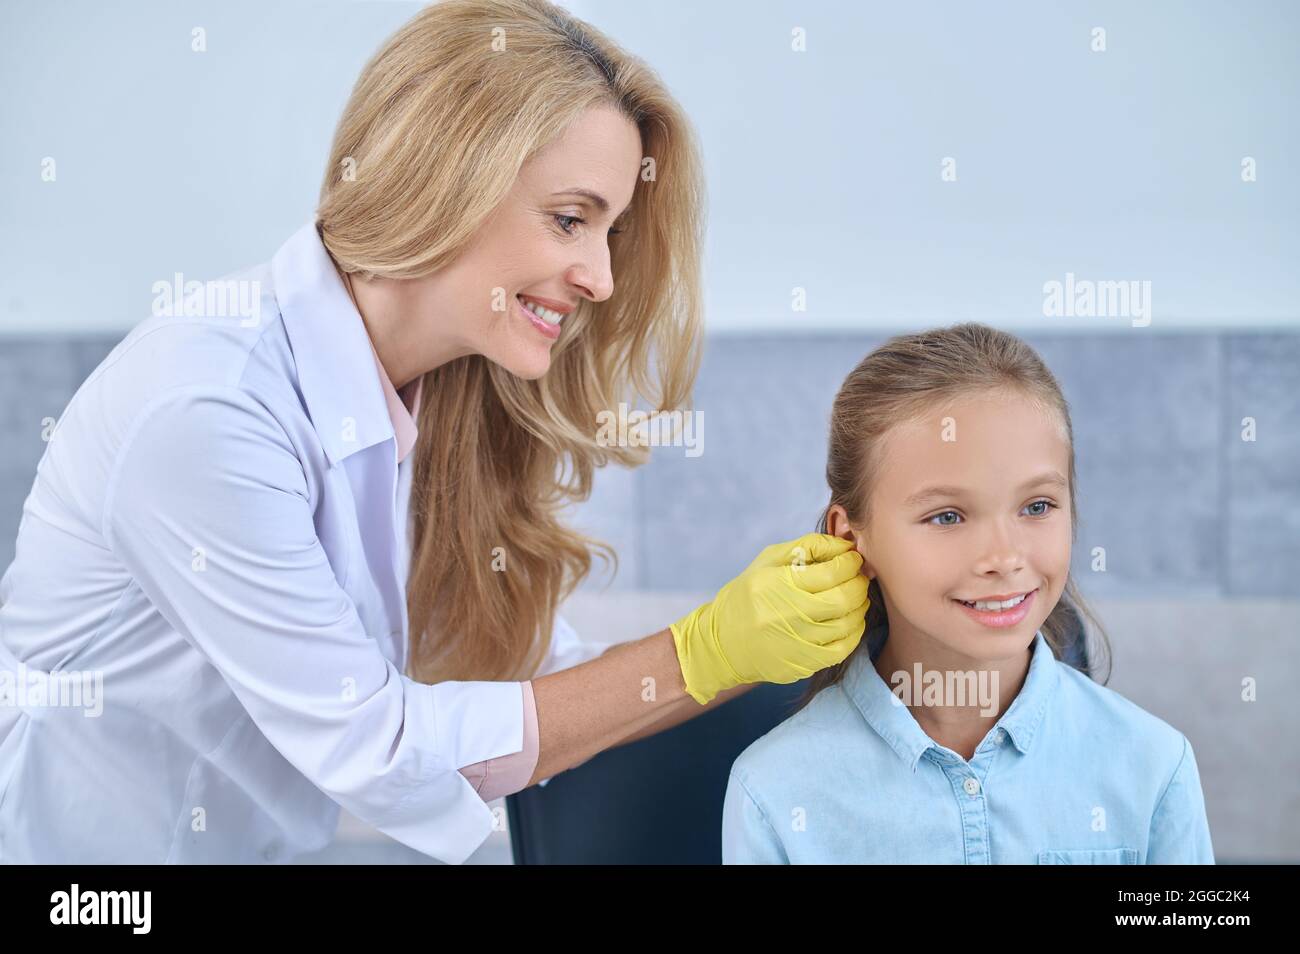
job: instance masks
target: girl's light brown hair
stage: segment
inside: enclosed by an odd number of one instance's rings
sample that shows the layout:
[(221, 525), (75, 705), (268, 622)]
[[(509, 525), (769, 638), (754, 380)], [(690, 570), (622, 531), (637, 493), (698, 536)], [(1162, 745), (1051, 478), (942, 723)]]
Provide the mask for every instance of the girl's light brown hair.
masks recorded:
[[(943, 406), (960, 397), (996, 392), (1020, 394), (1057, 418), (1069, 449), (1068, 477), (1073, 541), (1077, 537), (1076, 472), (1072, 424), (1067, 402), (1053, 374), (1030, 346), (1015, 336), (980, 323), (970, 322), (892, 338), (866, 356), (843, 381), (832, 408), (826, 476), (831, 496), (816, 529), (827, 533), (830, 507), (843, 506), (852, 527), (867, 527), (871, 518), (872, 489), (881, 470), (888, 463), (880, 452), (886, 434), (896, 425), (920, 420), (936, 406)], [(1061, 597), (1040, 629), (1058, 660), (1077, 648), (1075, 639), (1086, 640), (1089, 674), (1096, 678), (1103, 657), (1110, 666), (1109, 638), (1070, 576)], [(887, 635), (888, 616), (877, 579), (870, 581), (869, 603), (863, 639), (846, 660), (812, 675), (797, 707), (807, 704), (819, 691), (840, 681), (854, 657), (869, 652), (869, 635)], [(1095, 627), (1096, 639), (1089, 643), (1079, 627), (1085, 618)]]
[(520, 380), (478, 354), (457, 359), (424, 375), (411, 498), (414, 532), (407, 597), (411, 636), (410, 675), (424, 682), (458, 679), (509, 680), (531, 677), (548, 650), (557, 606), (590, 571), (592, 550), (617, 567), (613, 548), (562, 525), (560, 509), (590, 496), (594, 468), (611, 462), (636, 467), (649, 457), (645, 446), (607, 446), (597, 441), (597, 414), (626, 402), (666, 411), (687, 405), (700, 362), (702, 211), (705, 205), (699, 152), (684, 113), (652, 71), (586, 23), (544, 0), (444, 0), (420, 11), (384, 44), (361, 73), (337, 127), (316, 216), (323, 242), (342, 271), (396, 278), (425, 276), (453, 261), (507, 194), (523, 165), (590, 107), (614, 106), (639, 128), (645, 157), (623, 233), (609, 238), (616, 293), (600, 304), (585, 300), (565, 321), (544, 378)]

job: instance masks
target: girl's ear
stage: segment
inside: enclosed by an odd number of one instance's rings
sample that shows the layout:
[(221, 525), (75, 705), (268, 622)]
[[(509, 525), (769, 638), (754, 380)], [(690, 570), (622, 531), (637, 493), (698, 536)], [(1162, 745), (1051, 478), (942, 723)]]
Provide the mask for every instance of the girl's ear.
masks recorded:
[(875, 578), (876, 574), (869, 562), (868, 555), (864, 548), (861, 535), (849, 524), (847, 513), (841, 505), (836, 504), (829, 508), (827, 516), (827, 534), (851, 541), (863, 558), (862, 574), (870, 580)]
[(856, 542), (856, 535), (849, 525), (846, 511), (841, 505), (835, 504), (829, 508), (827, 516), (827, 534)]

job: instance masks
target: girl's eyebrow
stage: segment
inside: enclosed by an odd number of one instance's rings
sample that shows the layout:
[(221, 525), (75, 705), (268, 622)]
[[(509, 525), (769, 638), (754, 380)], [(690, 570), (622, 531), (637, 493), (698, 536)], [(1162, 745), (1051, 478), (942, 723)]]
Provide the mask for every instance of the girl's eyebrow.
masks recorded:
[[(911, 507), (936, 498), (948, 498), (959, 497), (968, 492), (964, 488), (949, 486), (932, 486), (923, 489), (907, 497), (904, 501), (904, 506)], [(1044, 484), (1050, 484), (1063, 488), (1068, 487), (1068, 480), (1057, 471), (1051, 471), (1039, 475), (1025, 482), (1018, 490), (1022, 492)]]

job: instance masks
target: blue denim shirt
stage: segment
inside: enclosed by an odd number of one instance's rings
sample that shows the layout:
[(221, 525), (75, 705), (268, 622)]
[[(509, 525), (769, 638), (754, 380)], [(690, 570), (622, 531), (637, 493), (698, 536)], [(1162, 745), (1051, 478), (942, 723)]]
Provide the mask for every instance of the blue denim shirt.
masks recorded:
[(843, 681), (820, 692), (807, 706), (750, 745), (733, 764), (723, 811), (723, 863), (868, 863), (1067, 864), (1214, 863), (1198, 770), (1190, 743), (1178, 730), (1055, 658), (1040, 629), (1035, 637), (1030, 666), (1020, 692), (968, 760), (931, 739), (871, 664), (884, 640), (850, 660)]

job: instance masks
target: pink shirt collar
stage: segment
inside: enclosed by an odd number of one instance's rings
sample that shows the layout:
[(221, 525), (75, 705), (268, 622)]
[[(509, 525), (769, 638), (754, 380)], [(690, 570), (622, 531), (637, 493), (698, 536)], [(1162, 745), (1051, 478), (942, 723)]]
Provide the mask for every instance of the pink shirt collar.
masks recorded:
[(424, 377), (420, 375), (404, 387), (400, 396), (379, 359), (372, 342), (370, 342), (372, 352), (379, 375), (397, 443), (397, 459), (399, 463), (406, 458), (414, 446), (418, 432), (413, 413), (418, 413)]

